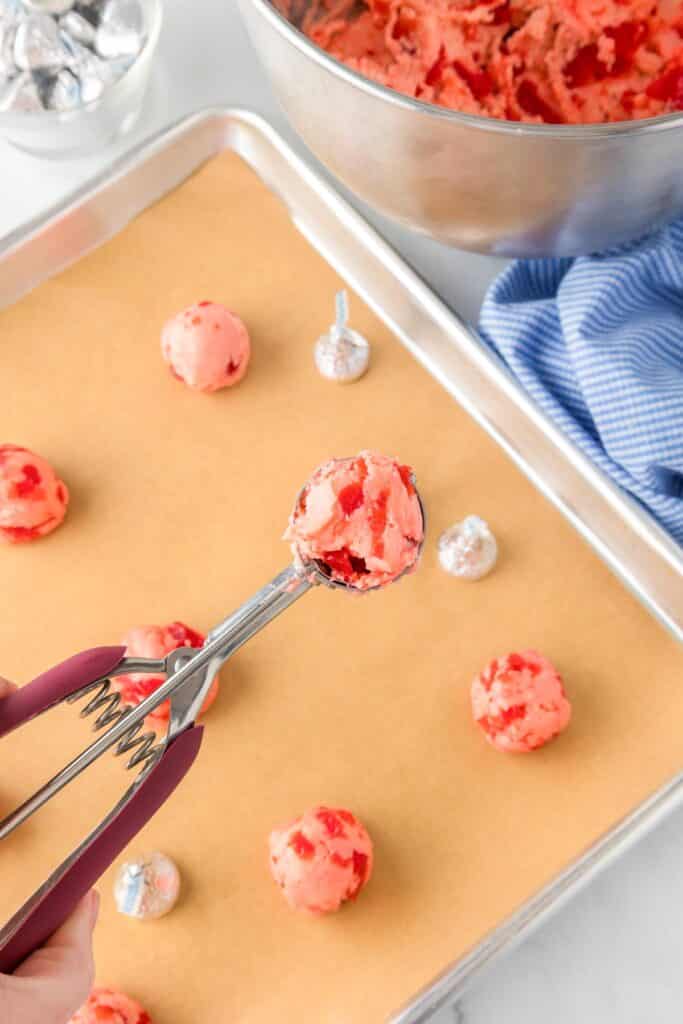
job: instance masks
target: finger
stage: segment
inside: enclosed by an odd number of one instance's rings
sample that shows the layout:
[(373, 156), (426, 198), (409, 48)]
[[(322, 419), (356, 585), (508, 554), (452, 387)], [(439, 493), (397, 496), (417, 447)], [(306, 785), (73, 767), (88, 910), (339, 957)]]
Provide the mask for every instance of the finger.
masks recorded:
[(33, 1024), (34, 1018), (37, 1024), (63, 1024), (87, 998), (94, 980), (94, 966), (92, 950), (92, 935), (99, 909), (99, 895), (93, 890), (78, 905), (72, 914), (43, 947), (26, 960), (9, 980), (16, 982), (17, 990), (27, 1002), (29, 1016), (21, 1018), (22, 1023)]
[(0, 699), (4, 698), (17, 689), (16, 685), (8, 680), (1, 676), (0, 677)]

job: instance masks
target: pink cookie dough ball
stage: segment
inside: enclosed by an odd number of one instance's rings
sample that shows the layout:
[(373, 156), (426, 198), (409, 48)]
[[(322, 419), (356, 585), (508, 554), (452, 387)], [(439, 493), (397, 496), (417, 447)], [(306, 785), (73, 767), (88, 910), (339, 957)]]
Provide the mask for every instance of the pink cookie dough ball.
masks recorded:
[(69, 499), (68, 489), (45, 459), (23, 447), (9, 444), (0, 445), (0, 539), (10, 543), (27, 542), (46, 535), (58, 527), (65, 517)]
[(101, 987), (95, 987), (86, 1002), (73, 1016), (67, 1024), (152, 1024), (149, 1014), (136, 1002), (125, 995), (112, 989)]
[[(122, 639), (128, 657), (139, 657), (155, 659), (163, 659), (172, 651), (182, 647), (200, 648), (204, 643), (205, 636), (179, 621), (175, 621), (167, 625), (150, 625), (134, 627)], [(132, 673), (112, 678), (112, 686), (120, 694), (122, 705), (133, 707), (159, 688), (165, 680), (165, 676), (146, 673)], [(167, 725), (170, 713), (170, 701), (166, 700), (145, 717), (146, 724), (150, 727), (162, 729)], [(219, 684), (216, 676), (207, 694), (202, 710), (204, 713), (211, 705), (217, 696)]]
[(471, 700), (474, 719), (483, 730), (488, 740), (496, 749), (506, 752), (528, 752), (542, 746), (562, 732), (570, 722), (571, 706), (566, 696), (561, 677), (551, 662), (536, 651), (528, 650), (493, 660), (472, 683)]
[(291, 907), (315, 915), (336, 911), (347, 900), (354, 900), (370, 878), (373, 864), (373, 848), (371, 839), (362, 824), (348, 811), (320, 806), (308, 811), (287, 825), (273, 830), (269, 838), (270, 866), (273, 877)]
[(195, 390), (211, 392), (237, 384), (246, 373), (250, 357), (251, 346), (248, 332), (240, 318), (220, 304), (203, 300), (172, 317), (163, 327), (161, 339), (162, 353), (173, 375)]
[(413, 470), (392, 458), (367, 449), (354, 458), (336, 459), (319, 466), (303, 490), (284, 537), (290, 541), (295, 556), (305, 562), (316, 561), (330, 578), (362, 591), (388, 584), (417, 567), (424, 534), (423, 514), (415, 487)]

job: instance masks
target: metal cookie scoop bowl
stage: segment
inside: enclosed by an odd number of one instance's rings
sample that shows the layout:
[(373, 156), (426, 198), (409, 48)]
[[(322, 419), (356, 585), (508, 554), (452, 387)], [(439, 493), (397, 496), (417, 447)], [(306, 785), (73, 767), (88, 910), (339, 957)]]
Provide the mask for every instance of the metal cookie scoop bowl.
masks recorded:
[(308, 2), (295, 3), (292, 24), (267, 0), (239, 0), (246, 25), (282, 104), (301, 137), (326, 166), (365, 202), (400, 222), (449, 245), (499, 255), (530, 257), (585, 254), (627, 241), (663, 225), (683, 212), (683, 179), (679, 172), (683, 132), (683, 113), (641, 121), (581, 126), (521, 124), (467, 115), (414, 100), (362, 77), (319, 49), (297, 28)]
[(424, 540), (424, 512), (416, 489), (413, 471), (396, 460), (372, 451), (362, 451), (358, 456), (332, 460), (320, 466), (300, 493), (291, 516), (286, 538), (291, 541), (296, 562), (304, 567), (315, 565), (315, 573), (329, 585), (340, 586), (361, 592), (380, 589), (416, 569)]

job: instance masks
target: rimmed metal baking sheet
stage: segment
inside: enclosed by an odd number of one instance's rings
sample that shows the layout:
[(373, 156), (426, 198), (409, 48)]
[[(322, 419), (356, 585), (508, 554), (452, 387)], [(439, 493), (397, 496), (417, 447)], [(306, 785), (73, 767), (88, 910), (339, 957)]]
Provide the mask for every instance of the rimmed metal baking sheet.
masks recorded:
[[(679, 641), (683, 640), (683, 553), (640, 506), (625, 495), (568, 441), (527, 396), (468, 326), (452, 313), (362, 218), (258, 117), (241, 111), (209, 110), (184, 120), (142, 144), (55, 209), (6, 238), (0, 246), (0, 305), (6, 305), (120, 231), (132, 218), (182, 182), (201, 164), (225, 149), (236, 151), (284, 202), (296, 227), (373, 309), (411, 353), (508, 453), (518, 466), (575, 527), (598, 554)], [(457, 996), (477, 971), (543, 919), (683, 800), (683, 775), (657, 792), (393, 1018), (396, 1024), (423, 1021), (442, 1003)]]

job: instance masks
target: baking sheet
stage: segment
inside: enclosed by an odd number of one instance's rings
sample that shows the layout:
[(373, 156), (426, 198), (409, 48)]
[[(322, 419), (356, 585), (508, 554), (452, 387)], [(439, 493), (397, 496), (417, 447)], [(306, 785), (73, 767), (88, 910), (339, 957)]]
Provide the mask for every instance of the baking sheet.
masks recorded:
[[(325, 591), (312, 593), (243, 650), (225, 670), (222, 696), (210, 714), (203, 754), (183, 787), (135, 845), (163, 849), (179, 860), (189, 883), (187, 897), (170, 918), (146, 927), (115, 915), (108, 875), (97, 943), (99, 977), (141, 998), (156, 1020), (266, 1022), (278, 1016), (326, 1024), (380, 1021), (553, 876), (603, 831), (681, 767), (675, 722), (681, 705), (679, 649), (499, 449), (411, 359), (361, 301), (352, 301), (353, 325), (374, 341), (373, 371), (358, 385), (339, 390), (316, 377), (310, 345), (329, 323), (338, 277), (296, 231), (282, 206), (236, 156), (225, 153), (107, 244), (0, 315), (1, 365), (7, 396), (0, 418), (3, 436), (48, 455), (73, 489), (68, 523), (45, 542), (1, 552), (0, 569), (7, 607), (0, 631), (4, 673), (23, 680), (79, 648), (116, 640), (133, 623), (181, 618), (207, 629), (284, 565), (287, 553), (279, 537), (297, 488), (320, 460), (372, 445), (414, 464), (430, 520), (423, 571), (383, 594), (356, 599)], [(368, 825), (377, 843), (376, 877), (356, 905), (327, 920), (313, 921), (291, 914), (269, 878), (265, 840), (270, 827), (315, 802), (349, 805)], [(530, 644), (543, 649), (564, 672), (576, 712), (571, 729), (557, 744), (528, 758), (506, 758), (488, 748), (468, 717), (468, 682), (491, 655)], [(203, 296), (224, 301), (245, 316), (254, 340), (254, 367), (240, 388), (211, 397), (190, 394), (165, 373), (158, 351), (159, 328), (169, 313)], [(2, 847), (4, 874), (18, 885), (0, 899), (3, 916), (70, 837), (92, 823), (95, 807), (123, 777), (110, 761), (107, 782), (75, 790)], [(497, 573), (475, 587), (447, 579), (436, 566), (435, 541), (444, 526), (472, 510), (491, 520), (504, 552)], [(36, 722), (30, 748), (15, 736), (3, 743), (4, 763), (14, 766), (0, 796), (7, 807), (55, 765), (57, 747), (82, 743), (84, 725), (63, 711), (58, 732)]]

